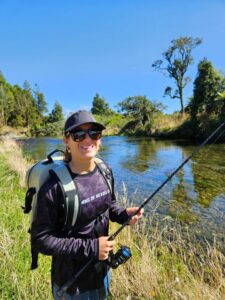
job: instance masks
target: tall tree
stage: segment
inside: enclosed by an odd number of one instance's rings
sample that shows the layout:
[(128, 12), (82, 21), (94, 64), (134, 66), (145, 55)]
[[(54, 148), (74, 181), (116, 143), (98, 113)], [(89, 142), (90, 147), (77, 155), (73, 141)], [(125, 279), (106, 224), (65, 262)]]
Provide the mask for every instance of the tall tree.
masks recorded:
[(100, 97), (100, 96), (97, 92), (93, 99), (91, 111), (93, 114), (100, 115), (110, 115), (108, 114), (112, 113), (111, 109), (110, 109), (108, 104), (105, 99), (106, 98)]
[(174, 99), (176, 98), (180, 100), (181, 112), (184, 115), (184, 98), (183, 91), (186, 86), (190, 81), (189, 77), (185, 75), (188, 69), (189, 65), (193, 63), (192, 50), (202, 43), (202, 41), (200, 38), (184, 37), (179, 38), (171, 41), (171, 45), (168, 50), (163, 53), (162, 52), (163, 60), (156, 60), (151, 66), (156, 69), (154, 70), (167, 71), (164, 73), (169, 74), (170, 78), (174, 79), (177, 88), (173, 93), (172, 87), (169, 86), (165, 88), (164, 95), (168, 95), (170, 98)]
[(64, 120), (63, 110), (62, 107), (58, 101), (56, 101), (54, 105), (54, 109), (52, 111), (49, 116), (49, 120), (48, 121), (52, 123), (57, 122)]
[(23, 90), (20, 86), (16, 85), (15, 84), (12, 88), (12, 90), (14, 98), (14, 103), (13, 110), (10, 115), (9, 118), (9, 125), (13, 126), (14, 127), (21, 126), (25, 126), (25, 114), (26, 106), (25, 99), (24, 95)]
[(26, 80), (25, 80), (23, 85), (23, 89), (29, 91), (31, 91), (31, 87), (29, 82)]
[(225, 80), (223, 76), (219, 72), (215, 70), (211, 62), (204, 58), (198, 65), (198, 73), (196, 78), (194, 82), (194, 93), (190, 103), (192, 119), (196, 119), (203, 113), (207, 113), (208, 116), (214, 114), (218, 116), (221, 112), (223, 105), (223, 101), (218, 101), (218, 97), (219, 93), (225, 92)]
[(38, 117), (37, 113), (36, 104), (34, 100), (30, 91), (31, 90), (23, 89), (17, 85), (16, 85), (12, 87), (12, 90), (14, 98), (13, 109), (8, 119), (9, 125), (15, 127), (19, 126), (28, 127), (32, 126), (34, 123), (38, 121)]
[(35, 84), (35, 86), (33, 90), (34, 97), (36, 101), (37, 107), (39, 114), (43, 117), (44, 114), (48, 112), (47, 103), (45, 99), (44, 93), (40, 92), (40, 90), (37, 84)]
[(7, 96), (4, 89), (3, 84), (0, 83), (0, 126), (2, 126), (6, 125), (5, 114), (5, 108), (6, 98)]
[(8, 84), (4, 77), (2, 72), (0, 70), (0, 124), (1, 126), (6, 125), (8, 125), (8, 120), (9, 116), (13, 109), (14, 98), (12, 93), (10, 84)]
[(47, 105), (47, 101), (46, 103), (45, 97), (43, 93), (39, 92), (37, 95), (37, 107), (40, 114), (43, 115), (43, 114), (48, 112)]
[(1, 70), (0, 73), (0, 84), (5, 84), (6, 82), (6, 80)]

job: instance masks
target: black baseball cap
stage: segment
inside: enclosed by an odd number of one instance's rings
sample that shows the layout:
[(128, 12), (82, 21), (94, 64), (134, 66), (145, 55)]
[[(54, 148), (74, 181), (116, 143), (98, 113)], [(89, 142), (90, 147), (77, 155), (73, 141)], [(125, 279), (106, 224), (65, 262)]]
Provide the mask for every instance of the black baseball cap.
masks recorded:
[(97, 122), (93, 116), (92, 114), (87, 111), (83, 110), (81, 110), (79, 111), (74, 113), (66, 120), (64, 128), (64, 133), (70, 132), (71, 131), (84, 124), (90, 123), (96, 125), (97, 128), (101, 130), (104, 130), (106, 127), (102, 124)]

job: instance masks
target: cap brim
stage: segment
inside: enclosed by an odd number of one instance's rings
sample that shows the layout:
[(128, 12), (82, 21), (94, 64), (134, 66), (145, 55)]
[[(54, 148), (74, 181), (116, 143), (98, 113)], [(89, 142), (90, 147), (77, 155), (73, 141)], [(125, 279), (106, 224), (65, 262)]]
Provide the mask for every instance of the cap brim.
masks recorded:
[(83, 123), (80, 123), (72, 126), (68, 128), (64, 131), (66, 133), (79, 127), (85, 124), (92, 124), (99, 128), (101, 130), (107, 129), (106, 128), (106, 127), (100, 123), (94, 122), (87, 122)]

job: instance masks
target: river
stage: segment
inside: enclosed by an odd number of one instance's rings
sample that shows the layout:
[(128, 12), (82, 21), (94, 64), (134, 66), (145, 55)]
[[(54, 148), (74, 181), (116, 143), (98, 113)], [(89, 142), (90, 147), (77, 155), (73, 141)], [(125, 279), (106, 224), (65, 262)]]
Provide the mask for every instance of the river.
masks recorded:
[[(163, 188), (153, 199), (146, 208), (146, 213), (150, 213), (153, 211), (162, 218), (167, 217), (178, 220), (182, 223), (195, 228), (202, 235), (212, 240), (215, 238), (224, 246), (225, 225), (225, 144), (214, 144), (212, 145), (207, 145), (198, 152)], [(140, 138), (117, 136), (111, 136), (102, 138), (102, 146), (100, 152), (100, 156), (109, 163), (113, 170), (115, 181), (115, 188), (118, 195), (123, 198), (126, 196), (130, 202), (137, 205), (143, 202), (195, 149), (196, 146), (187, 143), (187, 141), (177, 141), (157, 140), (149, 138)], [(48, 153), (57, 148), (64, 150), (64, 146), (61, 139), (53, 138), (36, 138), (22, 141), (23, 150), (26, 155), (36, 160), (44, 159)]]

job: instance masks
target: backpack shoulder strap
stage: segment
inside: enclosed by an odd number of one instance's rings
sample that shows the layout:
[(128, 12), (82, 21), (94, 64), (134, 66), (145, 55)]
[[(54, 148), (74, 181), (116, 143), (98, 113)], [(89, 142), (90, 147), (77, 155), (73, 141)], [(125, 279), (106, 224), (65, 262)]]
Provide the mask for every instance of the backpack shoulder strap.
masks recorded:
[(97, 157), (95, 157), (95, 162), (100, 172), (104, 178), (109, 188), (111, 195), (113, 192), (113, 178), (111, 170), (108, 165), (104, 162), (105, 161)]
[(60, 165), (55, 168), (51, 169), (51, 173), (53, 173), (58, 179), (61, 184), (61, 188), (62, 187), (65, 200), (65, 222), (64, 224), (66, 228), (70, 228), (74, 226), (76, 222), (78, 216), (79, 208), (80, 204), (79, 199), (77, 187), (73, 179), (72, 178), (70, 173), (66, 165)]

